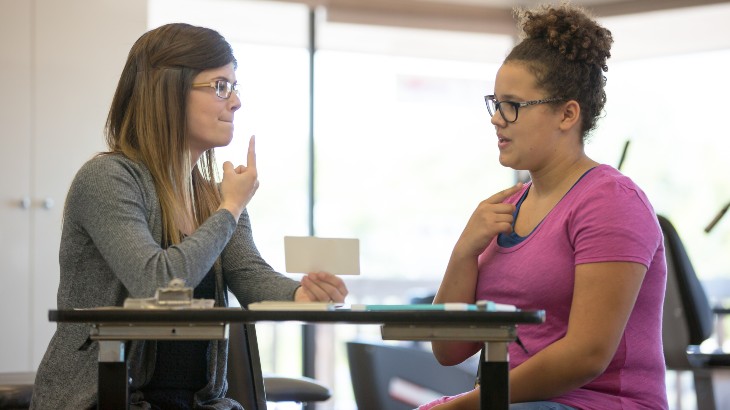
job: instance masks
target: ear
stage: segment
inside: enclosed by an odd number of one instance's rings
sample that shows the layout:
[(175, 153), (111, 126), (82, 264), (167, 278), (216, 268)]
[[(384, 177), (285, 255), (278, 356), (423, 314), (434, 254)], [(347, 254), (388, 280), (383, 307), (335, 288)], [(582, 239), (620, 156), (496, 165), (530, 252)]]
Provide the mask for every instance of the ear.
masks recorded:
[(580, 106), (577, 101), (573, 100), (568, 100), (564, 105), (561, 112), (562, 116), (560, 123), (560, 128), (565, 131), (566, 131), (576, 126), (580, 126)]

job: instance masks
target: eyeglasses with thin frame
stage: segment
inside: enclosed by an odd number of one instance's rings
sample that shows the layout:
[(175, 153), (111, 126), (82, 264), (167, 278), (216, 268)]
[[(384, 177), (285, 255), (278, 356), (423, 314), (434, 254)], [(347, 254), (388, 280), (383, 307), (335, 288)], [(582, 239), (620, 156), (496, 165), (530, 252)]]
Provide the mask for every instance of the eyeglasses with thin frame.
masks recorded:
[(231, 83), (226, 80), (222, 79), (217, 80), (205, 83), (193, 83), (192, 86), (193, 88), (204, 87), (209, 87), (215, 89), (216, 96), (222, 99), (229, 99), (232, 93), (236, 93), (236, 95), (239, 95), (239, 92), (237, 88), (238, 84), (236, 83)]
[(489, 112), (492, 117), (498, 110), (503, 118), (507, 123), (512, 123), (516, 122), (518, 118), (519, 108), (524, 107), (552, 102), (563, 101), (563, 98), (551, 98), (536, 100), (522, 102), (506, 101), (497, 101), (495, 95), (486, 95), (484, 98)]

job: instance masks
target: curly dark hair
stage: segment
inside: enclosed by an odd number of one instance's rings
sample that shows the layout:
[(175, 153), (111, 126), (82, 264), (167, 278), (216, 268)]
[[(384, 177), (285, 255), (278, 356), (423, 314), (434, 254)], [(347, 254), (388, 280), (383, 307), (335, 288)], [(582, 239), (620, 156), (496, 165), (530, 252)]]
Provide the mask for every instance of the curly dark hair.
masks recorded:
[(522, 41), (515, 46), (504, 61), (523, 62), (536, 77), (540, 87), (547, 91), (549, 97), (558, 97), (579, 102), (582, 114), (581, 133), (583, 139), (595, 128), (597, 120), (603, 109), (606, 101), (605, 87), (606, 79), (603, 73), (609, 70), (605, 62), (610, 56), (610, 49), (613, 42), (611, 32), (600, 25), (582, 8), (564, 3), (557, 6), (545, 5), (532, 10), (516, 9), (515, 14), (522, 31)]

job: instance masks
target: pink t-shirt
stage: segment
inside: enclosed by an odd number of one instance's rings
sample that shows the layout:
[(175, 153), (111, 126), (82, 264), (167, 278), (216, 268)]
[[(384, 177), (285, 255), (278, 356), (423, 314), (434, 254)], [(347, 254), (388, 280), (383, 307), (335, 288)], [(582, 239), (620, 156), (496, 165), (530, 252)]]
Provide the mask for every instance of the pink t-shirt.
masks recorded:
[[(662, 235), (656, 216), (645, 194), (629, 179), (610, 166), (601, 165), (588, 172), (564, 197), (524, 241), (510, 247), (500, 247), (495, 238), (479, 259), (479, 276), (475, 298), (516, 305), (523, 309), (545, 309), (547, 320), (541, 325), (519, 325), (518, 335), (528, 351), (529, 356), (515, 343), (510, 344), (510, 367), (514, 368), (547, 346), (566, 335), (574, 286), (575, 266), (579, 264), (615, 261), (637, 262), (647, 267), (647, 272), (636, 302), (615, 355), (604, 373), (582, 387), (550, 400), (581, 409), (666, 409), (665, 367), (661, 337), (662, 312), (666, 281), (666, 268)], [(530, 185), (526, 184), (522, 191), (506, 201), (515, 204)]]

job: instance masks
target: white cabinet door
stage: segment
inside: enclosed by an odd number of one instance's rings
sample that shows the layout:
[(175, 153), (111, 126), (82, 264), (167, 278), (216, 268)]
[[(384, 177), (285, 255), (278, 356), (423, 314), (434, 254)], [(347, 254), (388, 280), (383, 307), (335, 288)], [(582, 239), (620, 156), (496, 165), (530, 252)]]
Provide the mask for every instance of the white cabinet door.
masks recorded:
[[(58, 251), (60, 240), (63, 205), (70, 182), (81, 165), (105, 147), (103, 132), (108, 109), (128, 52), (134, 42), (147, 28), (147, 1), (45, 0), (26, 1), (0, 0), (0, 76), (3, 82), (0, 94), (0, 142), (3, 155), (0, 165), (0, 302), (0, 372), (35, 370), (56, 327), (48, 321), (48, 310), (56, 308), (56, 296), (59, 279)], [(24, 197), (28, 206), (24, 209), (21, 204)]]
[(50, 203), (35, 209), (33, 226), (32, 313), (32, 354), (34, 367), (39, 363), (55, 328), (48, 320), (48, 310), (56, 308), (56, 296), (59, 278), (58, 254), (63, 206), (69, 185), (80, 166), (99, 152), (105, 150), (104, 127), (109, 107), (121, 72), (132, 44), (147, 30), (147, 5), (145, 0), (122, 1), (58, 0), (36, 0), (36, 83), (35, 106), (38, 118), (35, 136), (37, 142), (34, 147), (35, 168), (33, 185), (36, 197), (42, 204), (48, 199)]
[(31, 108), (34, 85), (31, 75), (31, 2), (8, 0), (0, 0), (0, 69), (2, 84), (0, 94), (0, 181), (0, 329), (0, 371), (25, 371), (32, 362), (28, 340), (31, 324), (29, 304), (31, 299), (30, 255), (32, 202), (31, 183), (33, 165), (30, 152), (32, 148), (31, 127)]

